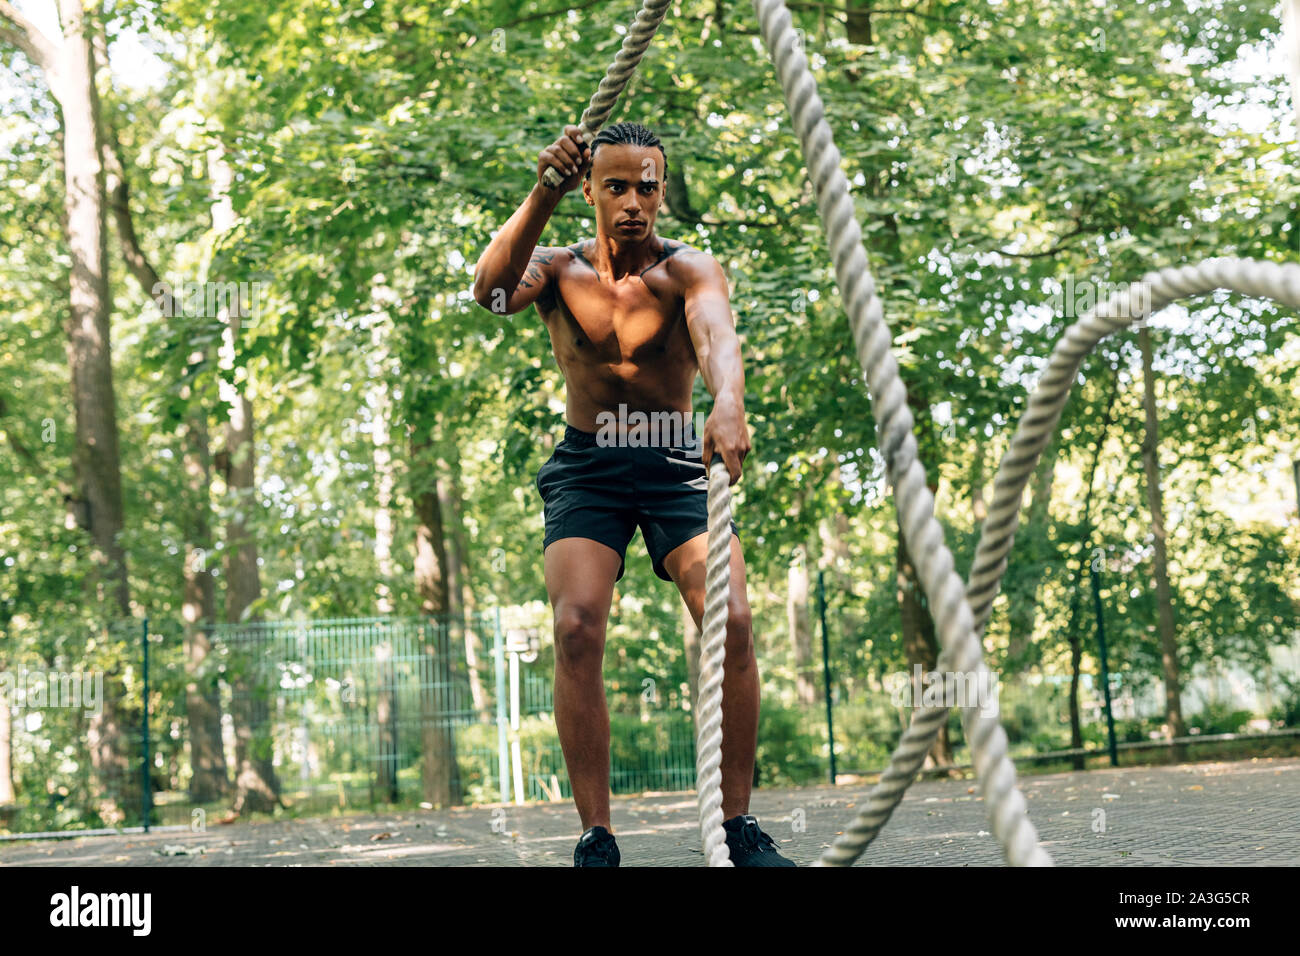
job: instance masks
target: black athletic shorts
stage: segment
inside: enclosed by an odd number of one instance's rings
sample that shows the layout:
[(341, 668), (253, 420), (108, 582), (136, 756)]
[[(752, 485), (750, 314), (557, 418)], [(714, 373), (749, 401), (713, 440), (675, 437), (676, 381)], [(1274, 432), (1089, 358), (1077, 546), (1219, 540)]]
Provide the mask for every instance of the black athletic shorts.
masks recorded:
[[(689, 429), (682, 447), (603, 447), (597, 444), (597, 435), (566, 425), (564, 438), (538, 472), (535, 483), (544, 503), (545, 529), (543, 552), (552, 541), (569, 537), (591, 538), (617, 551), (621, 560), (636, 529), (639, 525), (657, 577), (671, 581), (662, 563), (667, 555), (682, 544), (707, 530), (707, 472), (702, 460), (702, 440)], [(617, 579), (623, 576), (626, 564), (621, 561)], [(733, 520), (730, 530), (738, 537), (738, 530)]]

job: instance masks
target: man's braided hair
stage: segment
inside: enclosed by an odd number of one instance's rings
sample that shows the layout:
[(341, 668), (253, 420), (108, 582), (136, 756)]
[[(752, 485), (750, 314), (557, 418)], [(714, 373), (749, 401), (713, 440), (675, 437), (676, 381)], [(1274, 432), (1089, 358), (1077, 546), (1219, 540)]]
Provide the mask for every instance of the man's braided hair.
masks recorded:
[[(622, 122), (602, 128), (590, 143), (592, 162), (593, 166), (596, 152), (599, 146), (606, 144), (639, 146), (659, 149), (664, 159), (665, 176), (667, 169), (666, 152), (660, 140), (652, 131), (642, 124), (633, 122)], [(591, 175), (591, 167), (589, 166), (586, 175), (587, 180)]]

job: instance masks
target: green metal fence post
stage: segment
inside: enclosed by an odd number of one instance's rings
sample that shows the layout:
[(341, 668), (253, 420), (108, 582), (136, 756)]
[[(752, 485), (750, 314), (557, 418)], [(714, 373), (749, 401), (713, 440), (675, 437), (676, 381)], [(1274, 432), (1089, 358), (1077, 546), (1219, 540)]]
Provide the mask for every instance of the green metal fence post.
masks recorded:
[(509, 764), (507, 734), (507, 721), (505, 694), (505, 665), (500, 616), (500, 608), (496, 607), (495, 612), (494, 644), (493, 650), (496, 684), (499, 776), (502, 803), (509, 803)]
[(1104, 609), (1102, 601), (1099, 572), (1094, 565), (1090, 571), (1091, 587), (1095, 610), (1097, 636), (1099, 647), (1101, 678), (1104, 696), (1104, 704), (1107, 723), (1109, 759), (1112, 767), (1118, 767), (1117, 748), (1113, 711), (1109, 684), (1108, 653), (1104, 628)]
[[(301, 718), (300, 728), (302, 737), (302, 750), (303, 756), (299, 776), (302, 787), (307, 790), (310, 782), (310, 733), (308, 711), (310, 704), (310, 698), (304, 693), (300, 706)], [(308, 642), (305, 623), (300, 616), (296, 628), (298, 662), (306, 669), (308, 658)]]
[(150, 830), (151, 802), (149, 766), (150, 762), (149, 713), (149, 640), (148, 617), (142, 621), (143, 681), (142, 732), (143, 748), (142, 775), (142, 800), (143, 828), (147, 834)]
[(829, 782), (833, 785), (836, 781), (836, 758), (834, 745), (832, 695), (828, 645), (828, 632), (826, 620), (826, 603), (824, 583), (824, 571), (818, 570), (818, 598), (821, 629), (825, 700), (828, 730), (829, 754)]

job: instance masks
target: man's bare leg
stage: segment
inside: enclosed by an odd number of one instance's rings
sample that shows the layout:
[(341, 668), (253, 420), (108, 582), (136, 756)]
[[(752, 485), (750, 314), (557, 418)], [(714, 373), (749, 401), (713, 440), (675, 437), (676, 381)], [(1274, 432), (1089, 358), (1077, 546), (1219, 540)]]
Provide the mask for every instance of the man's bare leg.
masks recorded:
[[(723, 820), (748, 813), (755, 759), (760, 702), (760, 685), (752, 637), (751, 615), (747, 597), (744, 557), (739, 540), (731, 535), (731, 589), (729, 601), (724, 663), (721, 783)], [(705, 580), (708, 534), (701, 534), (673, 550), (664, 560), (664, 567), (676, 584), (697, 626), (701, 626), (706, 593)]]
[(610, 823), (610, 729), (602, 670), (607, 621), (621, 558), (608, 546), (587, 538), (563, 538), (550, 543), (544, 554), (545, 579), (554, 615), (555, 676), (554, 685), (554, 714), (566, 766), (583, 831), (598, 825), (613, 833)]

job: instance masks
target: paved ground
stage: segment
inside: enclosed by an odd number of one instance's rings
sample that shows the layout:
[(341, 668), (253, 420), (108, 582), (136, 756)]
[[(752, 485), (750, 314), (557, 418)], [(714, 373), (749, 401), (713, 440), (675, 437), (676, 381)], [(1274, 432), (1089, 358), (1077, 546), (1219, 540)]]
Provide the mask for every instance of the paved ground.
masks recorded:
[[(1046, 848), (1060, 865), (1113, 866), (1300, 865), (1300, 758), (1264, 759), (1227, 763), (1203, 763), (1022, 777), (1030, 815)], [(261, 822), (211, 827), (204, 831), (0, 845), (0, 865), (254, 866), (487, 865), (570, 866), (579, 827), (576, 811), (568, 803)], [(972, 780), (917, 782), (861, 862), (880, 865), (998, 865), (1003, 860)], [(692, 793), (616, 798), (612, 821), (625, 865), (702, 866), (695, 797)], [(848, 823), (869, 785), (761, 791), (755, 794), (750, 808), (788, 856), (801, 864), (810, 864)]]

